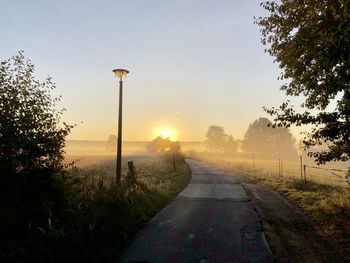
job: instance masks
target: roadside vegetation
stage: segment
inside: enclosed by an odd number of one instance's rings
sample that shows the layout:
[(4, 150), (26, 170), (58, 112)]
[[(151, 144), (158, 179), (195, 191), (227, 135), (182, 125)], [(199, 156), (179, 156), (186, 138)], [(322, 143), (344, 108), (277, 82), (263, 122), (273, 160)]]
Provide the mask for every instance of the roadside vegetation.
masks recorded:
[[(349, 189), (341, 187), (324, 185), (311, 182), (305, 183), (295, 179), (284, 179), (264, 177), (251, 171), (243, 174), (242, 180), (246, 189), (250, 194), (252, 199), (255, 203), (259, 214), (262, 220), (268, 240), (274, 253), (281, 262), (286, 261), (303, 261), (307, 259), (310, 262), (347, 262), (350, 258), (350, 231), (348, 223), (350, 219), (350, 196)], [(236, 174), (237, 170), (233, 168), (233, 172)]]
[(350, 224), (346, 222), (350, 222), (350, 192), (348, 188), (334, 186), (330, 186), (309, 182), (305, 183), (299, 180), (277, 180), (273, 178), (263, 178), (262, 182), (283, 194), (284, 196), (298, 204), (302, 209), (318, 223), (318, 229), (320, 234), (326, 238), (330, 238), (337, 243), (343, 244), (346, 246), (350, 246)]
[(129, 243), (136, 232), (167, 204), (186, 186), (190, 179), (191, 173), (182, 156), (177, 156), (176, 161), (177, 167), (175, 172), (173, 168), (173, 163), (168, 161), (167, 156), (153, 156), (133, 159), (137, 173), (135, 178), (131, 178), (124, 168), (124, 176), (120, 186), (115, 185), (115, 160), (105, 161), (79, 169), (75, 167), (71, 169), (62, 182), (61, 187), (63, 200), (60, 204), (60, 209), (52, 210), (51, 220), (35, 225), (30, 229), (23, 229), (22, 238), (17, 240), (15, 236), (2, 236), (1, 261), (28, 262), (113, 262)]
[[(90, 262), (113, 261), (129, 243), (134, 234), (181, 191), (187, 184), (190, 178), (190, 171), (182, 158), (178, 157), (177, 162), (177, 171), (173, 170), (172, 163), (167, 162), (164, 156), (159, 156), (134, 160), (137, 172), (136, 178), (132, 178), (130, 174), (126, 175), (119, 188), (114, 183), (115, 161), (107, 161), (99, 165), (84, 168), (77, 173), (80, 183), (71, 185), (75, 190), (67, 196), (71, 209), (65, 218), (69, 218), (67, 225), (70, 230), (70, 237), (64, 237), (67, 241), (62, 251), (62, 261), (69, 259), (86, 261)], [(74, 249), (70, 249), (70, 244), (74, 244)]]
[(331, 257), (335, 256), (335, 258), (342, 259), (350, 259), (350, 223), (350, 193), (349, 188), (345, 187), (320, 184), (313, 182), (306, 182), (296, 179), (288, 178), (282, 179), (275, 177), (270, 177), (262, 176), (258, 173), (252, 171), (247, 174), (253, 177), (258, 182), (271, 189), (276, 191), (289, 201), (297, 210), (297, 207), (301, 209), (303, 213), (309, 217), (313, 223), (312, 227), (315, 231), (324, 241), (328, 241), (327, 250)]

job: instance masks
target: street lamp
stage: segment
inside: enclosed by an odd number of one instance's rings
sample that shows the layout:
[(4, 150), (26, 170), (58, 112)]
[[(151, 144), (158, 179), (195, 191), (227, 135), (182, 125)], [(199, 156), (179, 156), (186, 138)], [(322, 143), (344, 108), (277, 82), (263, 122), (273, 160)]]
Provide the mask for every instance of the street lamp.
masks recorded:
[(126, 77), (129, 72), (128, 70), (122, 69), (114, 69), (113, 71), (115, 75), (119, 80), (119, 106), (118, 123), (118, 127), (117, 148), (117, 153), (116, 174), (116, 180), (118, 184), (120, 184), (121, 178), (121, 165), (122, 145), (122, 104), (123, 84), (123, 77)]

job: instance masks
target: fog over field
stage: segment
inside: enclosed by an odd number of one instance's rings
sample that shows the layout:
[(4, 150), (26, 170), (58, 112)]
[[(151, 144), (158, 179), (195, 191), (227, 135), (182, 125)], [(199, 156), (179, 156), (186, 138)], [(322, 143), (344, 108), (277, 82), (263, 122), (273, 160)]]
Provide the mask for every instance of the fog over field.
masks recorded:
[[(261, 170), (271, 174), (277, 174), (281, 168), (284, 175), (296, 178), (300, 176), (300, 157), (297, 153), (297, 144), (291, 153), (284, 153), (280, 150), (279, 156), (246, 152), (242, 150), (242, 141), (238, 140), (237, 152), (227, 153), (223, 151), (219, 151), (214, 153), (210, 151), (208, 143), (204, 141), (186, 142), (180, 142), (181, 150), (188, 158), (197, 157), (209, 159), (216, 161), (222, 161), (236, 165), (240, 165), (247, 168)], [(83, 166), (100, 163), (107, 160), (114, 160), (116, 157), (116, 150), (108, 148), (108, 141), (78, 140), (67, 140), (66, 145), (64, 149), (66, 153), (66, 161), (78, 161), (77, 166)], [(325, 165), (318, 166), (313, 158), (309, 157), (307, 151), (302, 153), (303, 165), (307, 165), (308, 169), (307, 171), (309, 177), (320, 182), (331, 183), (343, 182), (346, 175), (342, 172), (325, 170), (332, 169), (346, 170), (349, 166), (350, 162), (330, 162)], [(149, 150), (149, 146), (153, 143), (149, 141), (125, 141), (122, 145), (122, 151), (123, 155), (127, 160), (131, 160), (144, 157), (157, 155)], [(255, 141), (255, 146), (263, 142)], [(267, 148), (266, 151), (273, 151)]]
[[(115, 156), (116, 152), (107, 148), (107, 141), (101, 141), (79, 140), (67, 140), (66, 145), (64, 149), (68, 156), (76, 155), (81, 156), (98, 155), (111, 156)], [(127, 141), (123, 142), (122, 146), (123, 156), (140, 155), (148, 155), (150, 154), (146, 147), (152, 142), (140, 141)], [(205, 142), (180, 142), (182, 151), (186, 152), (192, 150), (202, 152), (205, 150)]]

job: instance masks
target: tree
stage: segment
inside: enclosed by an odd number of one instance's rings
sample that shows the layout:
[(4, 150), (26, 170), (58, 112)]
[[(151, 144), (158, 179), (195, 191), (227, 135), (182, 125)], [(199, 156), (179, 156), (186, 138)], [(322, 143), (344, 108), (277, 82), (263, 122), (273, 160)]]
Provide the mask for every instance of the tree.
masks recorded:
[(258, 157), (279, 158), (288, 158), (296, 156), (295, 140), (290, 132), (287, 128), (274, 128), (270, 127), (272, 123), (266, 118), (259, 118), (250, 124), (244, 136), (241, 147), (243, 151), (252, 153), (253, 155)]
[(286, 81), (280, 88), (289, 96), (305, 96), (305, 101), (300, 105), (302, 110), (298, 111), (287, 101), (277, 108), (265, 109), (270, 115), (275, 116), (273, 126), (286, 127), (293, 125), (299, 126), (307, 124), (312, 124), (312, 131), (306, 134), (303, 142), (307, 148), (317, 145), (324, 144), (328, 146), (325, 150), (316, 150), (310, 153), (320, 165), (330, 161), (348, 161), (350, 157), (350, 21), (350, 0), (327, 0), (323, 1), (313, 0), (291, 1), (283, 0), (278, 2), (274, 1), (267, 1), (260, 4), (270, 13), (267, 17), (256, 18), (256, 23), (261, 27), (262, 43), (268, 46), (266, 50), (273, 57), (283, 71), (279, 78)]
[(178, 149), (179, 145), (177, 142), (173, 142), (168, 138), (164, 138), (161, 136), (157, 136), (147, 147), (149, 152), (152, 152), (163, 153), (167, 151), (175, 151), (175, 149)]
[(49, 76), (44, 82), (40, 82), (34, 78), (34, 66), (29, 60), (25, 60), (23, 52), (19, 52), (19, 54), (8, 60), (2, 61), (0, 67), (0, 165), (1, 177), (23, 171), (27, 171), (39, 168), (48, 168), (53, 169), (61, 166), (63, 158), (63, 148), (65, 144), (65, 138), (69, 133), (72, 126), (60, 122), (60, 118), (64, 110), (57, 111), (55, 107), (60, 98), (52, 98), (50, 92), (56, 87)]
[(220, 126), (212, 125), (208, 128), (206, 135), (206, 143), (209, 151), (212, 152), (218, 152), (223, 150), (225, 134), (224, 128)]
[(224, 146), (223, 148), (225, 156), (230, 157), (234, 157), (237, 152), (238, 144), (238, 142), (234, 140), (233, 136), (231, 135), (225, 135), (224, 140)]
[(161, 136), (157, 136), (147, 147), (149, 152), (153, 152), (156, 153), (161, 154), (165, 161), (170, 164), (172, 165), (174, 172), (177, 168), (176, 164), (178, 160), (183, 160), (184, 157), (181, 153), (181, 147), (180, 142), (177, 141), (173, 142), (168, 138), (164, 138)]
[(117, 137), (114, 135), (110, 135), (107, 141), (106, 146), (106, 150), (109, 151), (116, 151), (117, 141)]
[(2, 213), (0, 234), (4, 239), (9, 235), (14, 236), (22, 229), (23, 225), (36, 225), (44, 228), (43, 222), (47, 223), (51, 216), (50, 210), (54, 210), (52, 206), (59, 205), (62, 195), (58, 180), (56, 180), (57, 175), (63, 173), (64, 167), (63, 163), (65, 139), (73, 126), (61, 122), (61, 116), (64, 110), (56, 111), (56, 105), (60, 98), (52, 98), (51, 91), (56, 87), (49, 76), (42, 83), (34, 78), (34, 66), (30, 61), (25, 59), (23, 52), (19, 53), (10, 59), (2, 61), (0, 65), (0, 197), (0, 205)]
[(206, 141), (207, 149), (211, 152), (219, 153), (219, 152), (223, 153), (223, 157), (234, 157), (235, 153), (237, 152), (238, 144), (234, 139), (232, 135), (227, 135), (223, 127), (214, 125), (210, 125), (208, 129), (206, 135)]

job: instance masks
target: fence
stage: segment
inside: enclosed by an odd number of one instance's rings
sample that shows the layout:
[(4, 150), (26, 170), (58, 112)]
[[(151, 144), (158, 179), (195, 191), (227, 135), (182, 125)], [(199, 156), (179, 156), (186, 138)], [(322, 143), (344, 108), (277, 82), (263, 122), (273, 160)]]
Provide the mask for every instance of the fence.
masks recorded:
[(238, 158), (230, 160), (225, 159), (225, 162), (241, 169), (252, 171), (264, 176), (272, 176), (282, 178), (290, 178), (299, 179), (305, 181), (310, 181), (322, 184), (342, 186), (348, 187), (349, 185), (346, 180), (346, 174), (348, 170), (343, 168), (350, 165), (349, 163), (343, 163), (333, 164), (333, 166), (342, 166), (340, 167), (320, 166), (316, 166), (308, 159), (305, 164), (300, 160), (288, 160), (286, 161), (281, 159), (273, 160), (260, 160), (256, 158), (246, 159), (248, 158)]
[[(330, 168), (326, 168), (315, 166), (305, 165), (303, 166), (304, 176), (304, 181), (307, 181), (307, 169), (315, 169), (323, 171), (330, 174), (334, 176), (331, 180), (337, 182), (338, 180), (338, 184), (340, 184), (344, 183), (345, 180), (346, 182), (346, 173), (348, 172), (347, 170)], [(315, 180), (314, 178), (313, 180)]]
[(282, 178), (289, 179), (293, 178), (293, 179), (305, 181), (310, 181), (321, 184), (335, 186), (349, 187), (349, 184), (346, 179), (346, 174), (350, 166), (350, 162), (335, 162), (320, 166), (316, 166), (314, 160), (305, 154), (301, 157), (297, 155), (294, 159), (284, 160), (282, 158), (270, 159), (260, 159), (254, 156), (242, 155), (238, 154), (234, 156), (224, 156), (223, 154), (202, 152), (194, 152), (191, 156), (204, 160), (208, 160), (221, 163), (224, 163), (230, 166), (254, 173), (261, 176)]

